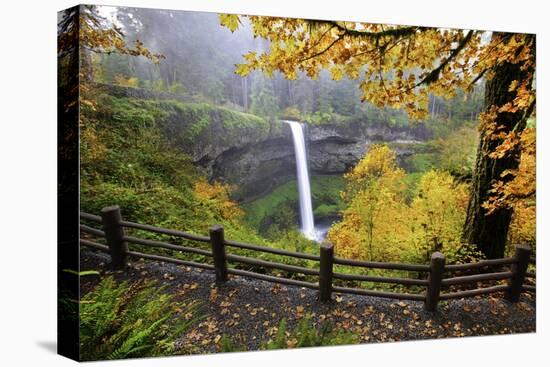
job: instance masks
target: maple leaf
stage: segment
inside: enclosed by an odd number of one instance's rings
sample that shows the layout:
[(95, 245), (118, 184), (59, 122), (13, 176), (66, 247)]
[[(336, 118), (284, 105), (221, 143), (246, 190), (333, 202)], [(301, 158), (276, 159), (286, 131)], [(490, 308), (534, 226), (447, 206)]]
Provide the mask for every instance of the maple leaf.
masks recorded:
[(212, 288), (210, 292), (209, 299), (212, 303), (214, 301), (218, 298), (218, 292), (216, 288)]
[(286, 344), (288, 348), (292, 348), (296, 347), (298, 343), (298, 339), (294, 338), (288, 340), (287, 339)]
[(233, 32), (237, 29), (240, 23), (240, 20), (238, 15), (230, 14), (220, 14), (219, 17), (220, 23), (222, 26), (226, 26), (228, 28)]
[(248, 64), (237, 64), (236, 66), (235, 73), (239, 75), (244, 77), (248, 75), (249, 74), (251, 70)]

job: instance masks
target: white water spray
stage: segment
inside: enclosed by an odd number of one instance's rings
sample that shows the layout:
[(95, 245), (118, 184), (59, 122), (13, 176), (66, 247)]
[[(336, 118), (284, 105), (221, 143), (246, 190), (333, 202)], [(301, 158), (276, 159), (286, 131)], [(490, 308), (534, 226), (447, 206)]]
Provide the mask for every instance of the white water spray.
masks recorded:
[(297, 171), (297, 181), (299, 193), (301, 228), (302, 233), (308, 238), (314, 240), (320, 240), (314, 226), (314, 220), (312, 207), (310, 183), (308, 170), (306, 150), (303, 128), (301, 123), (294, 121), (283, 120), (291, 127), (295, 151)]

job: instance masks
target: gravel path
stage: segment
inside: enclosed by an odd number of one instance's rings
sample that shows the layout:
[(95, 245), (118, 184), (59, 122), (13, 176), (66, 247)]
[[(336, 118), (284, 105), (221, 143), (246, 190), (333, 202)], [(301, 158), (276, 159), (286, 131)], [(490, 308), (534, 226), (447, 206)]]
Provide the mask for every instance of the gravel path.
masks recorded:
[[(363, 343), (519, 333), (536, 332), (536, 309), (534, 296), (524, 295), (518, 304), (511, 304), (499, 296), (471, 298), (441, 302), (437, 312), (432, 314), (425, 311), (422, 302), (389, 300), (375, 297), (334, 294), (332, 303), (324, 304), (317, 302), (317, 291), (297, 287), (278, 285), (272, 283), (233, 276), (224, 285), (216, 285), (213, 272), (153, 261), (132, 259), (126, 272), (110, 272), (105, 265), (109, 259), (108, 255), (85, 250), (81, 259), (82, 270), (91, 269), (99, 270), (103, 274), (111, 274), (119, 280), (134, 280), (148, 277), (168, 286), (167, 291), (177, 295), (176, 299), (186, 302), (197, 300), (202, 301), (204, 318), (179, 340), (179, 346), (194, 353), (210, 353), (220, 351), (220, 337), (225, 334), (249, 350), (254, 350), (275, 335), (281, 318), (287, 318), (287, 330), (291, 329), (307, 314), (311, 315), (315, 323), (328, 322), (338, 329), (350, 330), (359, 335)], [(99, 281), (93, 277), (84, 277), (81, 287), (84, 294)]]

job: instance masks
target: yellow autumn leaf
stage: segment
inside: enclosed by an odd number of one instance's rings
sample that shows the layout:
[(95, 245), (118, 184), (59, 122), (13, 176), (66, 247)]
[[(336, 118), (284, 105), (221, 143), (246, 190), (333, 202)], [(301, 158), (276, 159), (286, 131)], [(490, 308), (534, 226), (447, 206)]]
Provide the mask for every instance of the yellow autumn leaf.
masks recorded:
[(230, 14), (219, 14), (219, 16), (220, 24), (228, 28), (233, 32), (237, 29), (240, 23), (240, 20), (238, 15)]
[(337, 81), (341, 79), (343, 76), (343, 71), (341, 67), (336, 65), (330, 69), (330, 74), (332, 79)]
[(236, 67), (235, 73), (244, 77), (248, 75), (250, 72), (250, 68), (248, 64), (237, 64)]

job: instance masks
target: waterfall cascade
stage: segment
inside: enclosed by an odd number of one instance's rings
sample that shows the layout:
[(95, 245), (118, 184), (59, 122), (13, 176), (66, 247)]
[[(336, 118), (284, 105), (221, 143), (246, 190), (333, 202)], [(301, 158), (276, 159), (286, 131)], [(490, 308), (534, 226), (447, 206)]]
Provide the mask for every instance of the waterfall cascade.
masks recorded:
[(301, 123), (294, 121), (284, 120), (283, 122), (288, 124), (291, 128), (293, 139), (296, 159), (297, 173), (297, 183), (299, 191), (300, 214), (301, 226), (301, 231), (307, 238), (318, 241), (321, 239), (314, 226), (314, 219), (312, 207), (310, 183), (308, 170), (307, 157), (303, 127)]

